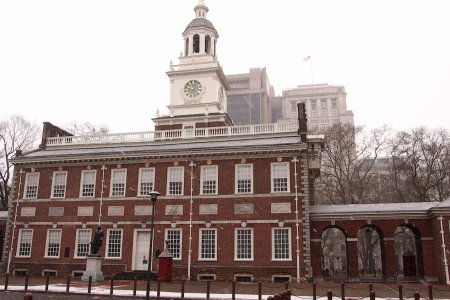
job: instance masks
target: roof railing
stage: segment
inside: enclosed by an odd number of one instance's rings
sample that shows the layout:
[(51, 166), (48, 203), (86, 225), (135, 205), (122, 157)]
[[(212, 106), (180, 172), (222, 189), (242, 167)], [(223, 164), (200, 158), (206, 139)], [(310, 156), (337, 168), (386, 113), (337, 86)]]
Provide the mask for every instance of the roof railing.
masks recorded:
[(167, 140), (188, 139), (195, 139), (215, 137), (234, 136), (243, 136), (248, 135), (252, 136), (259, 135), (283, 133), (295, 132), (299, 129), (297, 123), (273, 124), (242, 125), (238, 126), (216, 127), (188, 129), (164, 130), (148, 132), (114, 133), (116, 134), (98, 134), (78, 136), (73, 136), (51, 137), (47, 138), (46, 143), (48, 147), (54, 146), (73, 145), (102, 144), (113, 144), (136, 143), (140, 143)]

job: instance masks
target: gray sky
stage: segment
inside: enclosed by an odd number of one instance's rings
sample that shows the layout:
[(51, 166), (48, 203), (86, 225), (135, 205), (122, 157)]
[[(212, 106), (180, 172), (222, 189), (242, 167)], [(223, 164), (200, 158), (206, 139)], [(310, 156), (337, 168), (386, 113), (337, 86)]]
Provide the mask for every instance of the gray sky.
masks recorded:
[[(220, 36), (218, 42), (218, 56), (226, 74), (243, 73), (252, 67), (266, 67), (270, 81), (279, 96), (283, 90), (311, 82), (310, 65), (302, 60), (311, 54), (314, 83), (325, 83), (342, 85), (346, 87), (348, 108), (354, 111), (356, 124), (372, 128), (387, 124), (396, 129), (407, 129), (419, 126), (450, 128), (450, 1), (336, 0), (327, 1), (279, 0), (275, 1), (205, 0), (210, 10), (207, 17), (212, 21)], [(176, 64), (183, 47), (182, 31), (195, 16), (193, 9), (198, 0), (121, 0), (0, 1), (0, 120), (17, 113), (39, 124), (46, 121), (62, 126), (73, 120), (107, 125), (112, 132), (153, 131), (152, 119), (158, 108), (164, 113), (169, 102), (169, 81), (166, 74), (171, 58)]]

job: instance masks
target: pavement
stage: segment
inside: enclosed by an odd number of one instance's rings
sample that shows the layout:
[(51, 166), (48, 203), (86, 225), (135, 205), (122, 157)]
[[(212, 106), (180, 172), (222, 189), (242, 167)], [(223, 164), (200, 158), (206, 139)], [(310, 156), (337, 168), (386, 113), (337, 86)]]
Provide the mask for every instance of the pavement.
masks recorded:
[[(0, 275), (0, 300), (24, 299), (25, 292), (32, 292), (33, 300), (48, 299), (65, 299), (69, 300), (104, 299), (145, 298), (145, 281), (114, 281), (113, 296), (110, 296), (110, 281), (92, 283), (91, 294), (88, 294), (88, 283), (77, 279), (71, 279), (69, 286), (69, 293), (67, 293), (67, 278), (49, 278), (48, 292), (45, 292), (46, 286), (45, 278), (39, 277), (30, 277), (28, 281), (28, 290), (24, 292), (25, 286), (25, 277), (11, 277), (8, 282), (8, 290), (4, 289), (5, 277)], [(344, 283), (344, 291), (346, 299), (369, 299), (370, 293), (368, 289), (372, 288), (377, 298), (392, 299), (399, 299), (399, 283)], [(251, 282), (247, 283), (235, 283), (235, 299), (258, 300), (258, 293), (260, 289), (263, 300), (269, 296), (283, 292), (286, 287), (285, 283), (259, 282)], [(430, 298), (429, 292), (431, 288), (433, 298), (450, 300), (450, 285), (429, 285), (424, 282), (404, 282), (401, 289), (403, 297), (413, 299), (415, 291), (419, 293), (421, 299)], [(190, 299), (207, 299), (208, 283), (203, 281), (192, 281), (184, 283), (184, 297)], [(215, 281), (209, 283), (210, 299), (232, 299), (232, 292), (233, 288), (231, 282), (223, 282)], [(288, 288), (292, 291), (292, 300), (308, 300), (313, 299), (313, 283), (289, 283)], [(179, 280), (174, 282), (160, 282), (160, 297), (167, 299), (181, 299), (182, 284)], [(334, 297), (341, 297), (342, 287), (340, 283), (332, 282), (321, 282), (316, 284), (316, 298), (326, 299), (327, 292), (331, 291)], [(151, 297), (156, 298), (157, 283), (152, 281), (151, 288)]]

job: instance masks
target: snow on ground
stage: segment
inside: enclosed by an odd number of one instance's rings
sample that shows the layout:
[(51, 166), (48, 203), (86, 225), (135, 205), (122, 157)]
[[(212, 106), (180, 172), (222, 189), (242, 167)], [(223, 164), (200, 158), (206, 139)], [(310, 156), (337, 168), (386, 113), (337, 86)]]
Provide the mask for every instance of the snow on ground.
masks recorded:
[[(91, 289), (91, 295), (109, 295), (110, 291), (110, 288), (106, 286), (93, 286)], [(66, 291), (66, 285), (53, 284), (48, 286), (48, 292), (65, 293)], [(128, 296), (133, 297), (133, 290), (126, 290), (114, 289), (113, 294), (116, 296)], [(258, 300), (258, 295), (246, 294), (235, 294), (235, 299)], [(181, 298), (181, 293), (169, 292), (160, 291), (160, 297), (169, 298)], [(187, 299), (191, 298), (200, 299), (206, 299), (206, 293), (185, 293), (184, 296)], [(220, 294), (210, 293), (210, 299), (232, 299), (232, 294)], [(76, 287), (70, 286), (70, 292), (80, 294), (87, 294), (89, 289), (82, 287)], [(36, 291), (45, 291), (45, 285), (37, 285), (35, 286), (29, 286), (27, 291), (31, 292)], [(291, 296), (291, 300), (312, 300), (313, 296), (303, 296), (299, 297), (295, 296)], [(15, 291), (23, 291), (25, 286), (8, 286), (8, 290)], [(136, 291), (136, 296), (145, 297), (146, 291)], [(156, 291), (150, 291), (150, 297), (157, 297)], [(262, 295), (262, 299), (267, 299), (270, 295)], [(370, 297), (362, 297), (357, 300), (366, 300)], [(375, 298), (378, 300), (389, 300), (389, 298)], [(340, 300), (340, 297), (333, 297), (333, 300)], [(326, 299), (326, 297), (317, 297), (317, 299)], [(411, 298), (403, 298), (407, 300)]]

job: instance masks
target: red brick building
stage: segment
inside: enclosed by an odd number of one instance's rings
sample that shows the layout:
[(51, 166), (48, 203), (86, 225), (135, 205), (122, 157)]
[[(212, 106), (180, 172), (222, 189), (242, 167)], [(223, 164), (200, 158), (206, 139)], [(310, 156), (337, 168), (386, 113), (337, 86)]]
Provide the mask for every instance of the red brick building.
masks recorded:
[(448, 275), (450, 202), (372, 205), (313, 206), (314, 177), (319, 176), (321, 136), (307, 136), (305, 108), (299, 105), (299, 121), (294, 124), (267, 124), (235, 127), (227, 114), (227, 91), (229, 87), (216, 56), (217, 31), (206, 17), (208, 9), (202, 0), (195, 6), (196, 18), (190, 22), (183, 33), (184, 52), (178, 65), (171, 64), (168, 72), (171, 94), (168, 115), (154, 117), (155, 131), (138, 133), (74, 136), (49, 123), (45, 123), (40, 147), (34, 151), (17, 154), (13, 161), (15, 168), (3, 250), (3, 271), (17, 275), (81, 275), (86, 267), (86, 256), (90, 251), (90, 242), (99, 224), (106, 235), (99, 253), (103, 258), (102, 271), (106, 275), (129, 271), (147, 271), (149, 259), (151, 216), (152, 208), (148, 193), (154, 189), (161, 193), (155, 205), (153, 252), (164, 249), (166, 240), (174, 259), (174, 275), (175, 279), (260, 280), (289, 280), (296, 281), (317, 279), (378, 280), (424, 279), (449, 283)]

